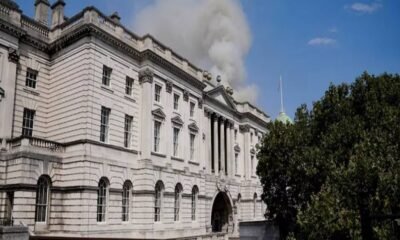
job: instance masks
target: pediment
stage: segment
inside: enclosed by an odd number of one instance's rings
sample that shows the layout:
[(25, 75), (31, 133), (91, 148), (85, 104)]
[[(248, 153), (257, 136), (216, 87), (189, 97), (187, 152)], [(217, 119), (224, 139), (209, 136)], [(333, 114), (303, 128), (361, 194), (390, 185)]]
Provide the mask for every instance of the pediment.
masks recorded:
[(188, 128), (193, 131), (196, 132), (198, 132), (199, 129), (197, 125), (195, 124), (197, 123), (192, 123), (188, 125)]
[(165, 114), (162, 110), (163, 109), (158, 108), (154, 110), (153, 109), (152, 114), (153, 116), (163, 119), (165, 119), (166, 115)]
[(213, 99), (226, 106), (234, 110), (236, 110), (236, 106), (231, 96), (230, 96), (222, 85), (219, 86), (207, 92), (206, 95), (212, 99)]
[(171, 121), (176, 124), (179, 125), (183, 125), (184, 123), (182, 119), (178, 116), (176, 116), (172, 118)]
[(234, 149), (236, 152), (240, 152), (241, 149), (240, 149), (239, 145), (236, 144), (234, 147)]

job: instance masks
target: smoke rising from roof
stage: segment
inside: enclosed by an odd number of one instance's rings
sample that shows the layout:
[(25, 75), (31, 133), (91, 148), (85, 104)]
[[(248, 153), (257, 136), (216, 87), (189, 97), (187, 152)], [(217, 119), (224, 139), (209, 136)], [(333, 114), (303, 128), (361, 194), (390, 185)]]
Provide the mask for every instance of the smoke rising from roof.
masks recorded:
[(150, 33), (178, 53), (197, 65), (211, 72), (215, 81), (217, 75), (221, 75), (223, 85), (230, 86), (235, 90), (234, 98), (240, 101), (249, 101), (255, 103), (257, 96), (257, 88), (254, 86), (248, 86), (245, 81), (246, 75), (244, 59), (248, 52), (251, 44), (251, 35), (247, 21), (239, 3), (235, 0), (156, 0), (155, 3), (145, 8), (137, 14), (134, 23), (134, 29), (142, 34)]

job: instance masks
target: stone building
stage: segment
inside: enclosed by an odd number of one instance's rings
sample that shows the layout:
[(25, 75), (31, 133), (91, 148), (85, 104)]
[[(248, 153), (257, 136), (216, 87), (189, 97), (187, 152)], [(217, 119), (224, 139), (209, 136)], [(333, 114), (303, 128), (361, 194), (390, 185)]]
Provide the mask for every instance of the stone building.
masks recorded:
[(153, 238), (162, 239), (186, 237), (200, 239), (238, 237), (238, 222), (262, 220), (265, 207), (261, 200), (262, 189), (255, 172), (257, 162), (256, 147), (265, 132), (269, 117), (250, 103), (236, 101), (230, 89), (211, 81), (211, 75), (195, 66), (149, 35), (137, 36), (121, 24), (118, 14), (106, 15), (94, 7), (88, 7), (71, 17), (64, 16), (65, 1), (59, 0), (51, 4), (46, 0), (35, 0), (35, 18), (26, 17), (13, 0), (0, 0), (0, 212), (2, 221), (29, 226), (31, 236), (80, 238), (90, 237), (148, 239)]

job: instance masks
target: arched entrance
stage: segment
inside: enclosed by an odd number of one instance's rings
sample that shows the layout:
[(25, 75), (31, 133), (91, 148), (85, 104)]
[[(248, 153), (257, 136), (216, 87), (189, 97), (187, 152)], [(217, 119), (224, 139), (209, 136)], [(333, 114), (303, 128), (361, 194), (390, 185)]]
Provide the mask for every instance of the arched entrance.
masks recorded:
[(211, 221), (212, 227), (212, 231), (215, 232), (227, 232), (230, 223), (232, 224), (233, 219), (232, 212), (232, 207), (229, 198), (225, 192), (219, 192), (215, 198), (212, 208)]

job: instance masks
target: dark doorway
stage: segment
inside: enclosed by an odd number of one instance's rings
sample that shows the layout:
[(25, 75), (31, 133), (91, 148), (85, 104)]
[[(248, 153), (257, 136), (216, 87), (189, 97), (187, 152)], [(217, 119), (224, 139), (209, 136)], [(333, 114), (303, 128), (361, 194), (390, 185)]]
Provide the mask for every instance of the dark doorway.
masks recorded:
[(212, 229), (213, 232), (227, 232), (230, 223), (231, 225), (233, 220), (232, 215), (232, 207), (230, 203), (229, 198), (226, 193), (222, 192), (219, 192), (216, 197), (213, 204), (211, 217)]

